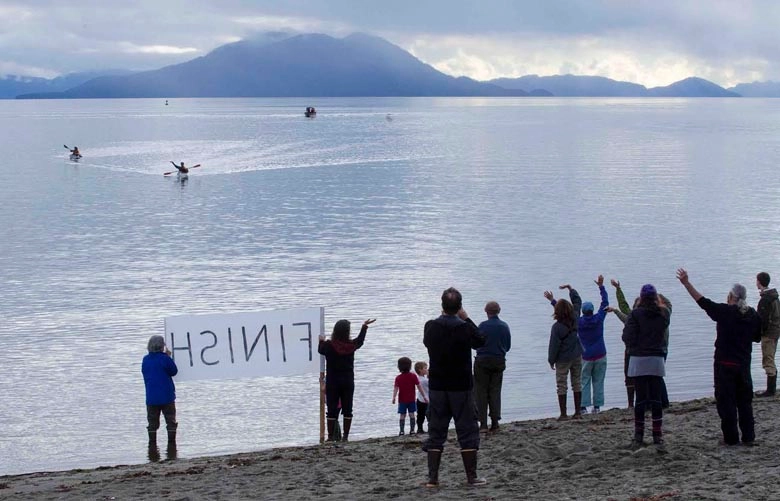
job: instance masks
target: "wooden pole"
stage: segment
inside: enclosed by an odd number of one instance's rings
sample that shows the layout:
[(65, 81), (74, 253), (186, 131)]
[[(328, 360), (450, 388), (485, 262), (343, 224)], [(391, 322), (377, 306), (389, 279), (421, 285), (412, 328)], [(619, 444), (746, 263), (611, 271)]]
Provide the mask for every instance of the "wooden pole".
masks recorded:
[[(321, 355), (320, 358), (320, 375), (319, 379), (320, 399), (320, 443), (325, 443), (325, 357)], [(324, 326), (324, 308), (320, 308), (320, 335), (324, 336), (325, 331)]]

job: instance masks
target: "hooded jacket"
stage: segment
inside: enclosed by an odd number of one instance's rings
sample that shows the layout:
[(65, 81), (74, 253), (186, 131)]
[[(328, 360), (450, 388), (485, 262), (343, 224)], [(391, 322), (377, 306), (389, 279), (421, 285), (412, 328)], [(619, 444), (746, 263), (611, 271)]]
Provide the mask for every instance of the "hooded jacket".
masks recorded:
[(357, 338), (345, 341), (337, 340), (320, 340), (318, 347), (318, 352), (326, 357), (326, 371), (329, 376), (334, 376), (345, 375), (354, 377), (354, 352), (363, 345), (368, 327), (367, 325), (363, 325)]
[(175, 391), (175, 386), (172, 377), (176, 375), (178, 371), (176, 364), (170, 356), (162, 352), (151, 352), (144, 356), (142, 363), (142, 372), (144, 380), (146, 392), (146, 405), (165, 405), (174, 402), (176, 398)]
[(670, 310), (665, 307), (646, 307), (640, 305), (628, 314), (624, 328), (622, 338), (626, 346), (627, 355), (640, 357), (649, 356), (658, 356), (663, 357), (667, 351), (667, 338), (666, 334), (670, 321)]
[(760, 292), (760, 299), (757, 307), (757, 311), (761, 319), (761, 336), (776, 340), (780, 339), (780, 301), (778, 298), (778, 293), (776, 289), (766, 289)]
[(607, 292), (603, 285), (599, 287), (601, 298), (601, 303), (597, 312), (589, 315), (581, 315), (578, 319), (578, 337), (582, 346), (582, 356), (583, 360), (590, 361), (601, 359), (607, 354), (603, 330), (606, 313), (605, 309), (609, 306)]

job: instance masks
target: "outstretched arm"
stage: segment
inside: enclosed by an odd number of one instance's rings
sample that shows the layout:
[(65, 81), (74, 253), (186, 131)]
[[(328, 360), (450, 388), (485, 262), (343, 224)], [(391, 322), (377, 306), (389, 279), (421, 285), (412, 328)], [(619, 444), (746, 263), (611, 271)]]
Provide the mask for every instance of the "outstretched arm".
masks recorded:
[(607, 292), (603, 284), (604, 280), (602, 275), (600, 274), (595, 282), (599, 288), (601, 299), (601, 303), (599, 309), (598, 314), (605, 316), (605, 310), (609, 305)]
[(618, 302), (618, 306), (621, 312), (626, 315), (630, 314), (631, 309), (625, 297), (624, 293), (622, 289), (619, 281), (612, 279), (611, 283), (615, 288), (616, 297)]
[(694, 286), (690, 283), (688, 274), (686, 270), (680, 267), (677, 271), (676, 276), (681, 283), (686, 289), (693, 299), (698, 302), (703, 296), (696, 290)]

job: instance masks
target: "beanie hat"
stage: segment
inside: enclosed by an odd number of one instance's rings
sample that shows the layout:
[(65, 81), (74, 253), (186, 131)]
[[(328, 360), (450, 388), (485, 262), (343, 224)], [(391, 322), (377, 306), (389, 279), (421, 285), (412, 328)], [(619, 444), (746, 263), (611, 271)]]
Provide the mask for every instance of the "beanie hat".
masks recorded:
[(589, 302), (584, 302), (582, 305), (582, 309), (583, 313), (584, 313), (588, 312), (593, 313), (594, 309), (594, 307), (593, 303)]
[(640, 297), (644, 298), (647, 297), (652, 297), (657, 296), (657, 291), (655, 287), (651, 284), (646, 284), (641, 287)]

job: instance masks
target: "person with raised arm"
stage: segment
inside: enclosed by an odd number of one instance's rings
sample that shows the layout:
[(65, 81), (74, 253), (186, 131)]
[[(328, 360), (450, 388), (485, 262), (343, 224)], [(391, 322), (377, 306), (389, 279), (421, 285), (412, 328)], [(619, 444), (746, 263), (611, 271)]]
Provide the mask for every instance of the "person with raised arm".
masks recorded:
[(183, 161), (178, 166), (175, 162), (171, 161), (170, 162), (177, 170), (179, 174), (186, 174), (190, 171), (189, 170), (185, 165)]
[(742, 284), (734, 284), (728, 294), (725, 303), (717, 303), (705, 297), (691, 284), (688, 272), (681, 267), (675, 275), (694, 300), (716, 324), (716, 333), (714, 359), (714, 388), (718, 413), (721, 420), (721, 428), (725, 445), (737, 445), (740, 441), (740, 430), (742, 443), (746, 445), (753, 445), (755, 440), (754, 419), (752, 406), (753, 390), (750, 368), (751, 362), (752, 343), (761, 341), (761, 318), (755, 310), (746, 304), (747, 290)]
[(577, 335), (577, 313), (580, 309), (582, 302), (578, 292), (569, 285), (570, 284), (560, 285), (558, 289), (568, 289), (571, 302), (564, 299), (555, 299), (551, 291), (545, 291), (544, 296), (554, 308), (553, 318), (556, 320), (552, 327), (548, 347), (548, 361), (550, 368), (556, 372), (556, 389), (560, 413), (558, 421), (568, 419), (567, 410), (567, 377), (570, 377), (574, 400), (574, 410), (573, 419), (579, 419), (581, 415), (580, 409), (582, 398), (582, 386), (581, 382), (582, 366), (582, 347)]
[(605, 288), (603, 275), (599, 275), (594, 281), (599, 289), (601, 300), (599, 308), (594, 314), (594, 306), (591, 302), (587, 301), (582, 304), (582, 313), (578, 319), (578, 337), (582, 346), (582, 391), (583, 395), (580, 410), (582, 414), (587, 413), (587, 408), (593, 403), (593, 413), (598, 413), (604, 404), (604, 383), (607, 366), (607, 353), (604, 338), (604, 321), (607, 313), (605, 309), (609, 306), (607, 293)]
[(644, 445), (643, 439), (645, 426), (645, 409), (650, 406), (652, 413), (652, 431), (653, 443), (659, 452), (666, 452), (662, 431), (663, 413), (661, 394), (662, 379), (665, 375), (665, 332), (669, 326), (670, 312), (666, 307), (660, 305), (656, 288), (651, 284), (646, 284), (641, 288), (638, 305), (628, 314), (622, 335), (629, 357), (628, 376), (633, 377), (635, 382), (636, 400), (634, 411), (634, 437), (630, 446), (635, 451)]
[[(614, 286), (619, 309), (609, 307), (605, 308), (608, 313), (614, 313), (624, 325), (632, 308), (628, 303), (619, 281), (612, 279), (610, 283)], [(629, 356), (627, 351), (624, 351), (624, 375), (629, 409), (634, 409), (635, 391), (635, 383), (633, 378), (628, 376), (628, 372)], [(661, 388), (662, 408), (668, 408), (670, 404), (665, 380), (662, 377), (661, 384)], [(671, 314), (672, 311), (672, 305), (670, 300), (662, 294), (658, 293), (659, 305), (667, 308)], [(664, 359), (665, 363), (668, 355), (669, 329), (667, 328), (664, 335), (665, 341), (665, 352)], [(639, 302), (639, 296), (634, 301), (634, 308)]]
[(325, 386), (327, 413), (327, 442), (335, 441), (334, 434), (339, 413), (343, 414), (342, 441), (347, 442), (352, 424), (353, 412), (354, 382), (354, 354), (364, 343), (368, 328), (377, 319), (368, 319), (363, 322), (358, 338), (350, 339), (350, 321), (343, 319), (335, 323), (330, 341), (323, 335), (319, 337), (318, 353), (326, 357), (326, 377)]

